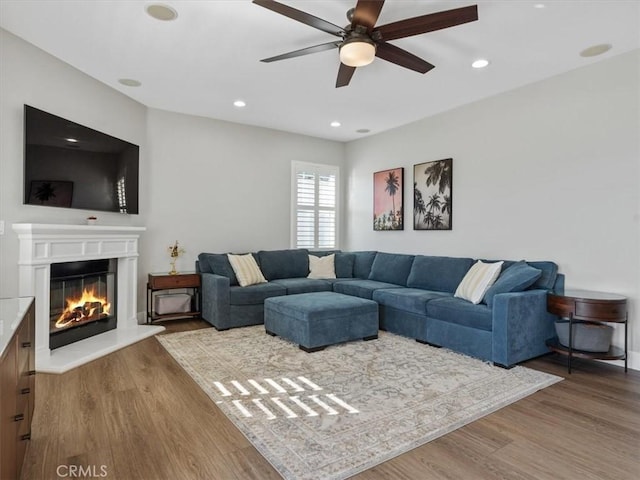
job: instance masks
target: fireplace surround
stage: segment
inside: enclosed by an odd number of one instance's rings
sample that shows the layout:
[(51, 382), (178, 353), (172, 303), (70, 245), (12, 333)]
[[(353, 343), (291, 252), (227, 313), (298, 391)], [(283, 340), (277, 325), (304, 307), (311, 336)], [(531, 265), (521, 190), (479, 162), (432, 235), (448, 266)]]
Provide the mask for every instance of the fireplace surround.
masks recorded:
[[(139, 236), (145, 231), (144, 227), (125, 226), (66, 225), (18, 223), (13, 225), (13, 229), (19, 236), (19, 295), (36, 297), (36, 371), (48, 373), (62, 373), (83, 364), (160, 332), (165, 327), (138, 324), (137, 298), (138, 272), (137, 265)], [(87, 260), (100, 260), (111, 259), (117, 264), (115, 284), (117, 302), (115, 313), (117, 319), (116, 328), (52, 350), (49, 333), (51, 318), (51, 297), (50, 286), (52, 266), (63, 263)]]

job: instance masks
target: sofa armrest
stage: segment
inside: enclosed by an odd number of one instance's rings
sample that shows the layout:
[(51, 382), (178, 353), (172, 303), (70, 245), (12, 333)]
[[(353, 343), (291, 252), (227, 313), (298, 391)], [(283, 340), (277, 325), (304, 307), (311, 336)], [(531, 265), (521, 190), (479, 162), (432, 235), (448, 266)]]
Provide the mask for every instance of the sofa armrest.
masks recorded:
[(554, 321), (556, 317), (547, 312), (547, 290), (536, 289), (518, 292), (498, 294), (494, 297), (493, 314), (493, 334), (492, 357), (493, 362), (502, 366), (509, 367), (525, 360), (539, 356), (549, 352), (545, 342), (555, 335)]
[(229, 328), (230, 306), (230, 281), (228, 277), (210, 273), (201, 273), (201, 280), (202, 310), (202, 318), (218, 329), (224, 329)]

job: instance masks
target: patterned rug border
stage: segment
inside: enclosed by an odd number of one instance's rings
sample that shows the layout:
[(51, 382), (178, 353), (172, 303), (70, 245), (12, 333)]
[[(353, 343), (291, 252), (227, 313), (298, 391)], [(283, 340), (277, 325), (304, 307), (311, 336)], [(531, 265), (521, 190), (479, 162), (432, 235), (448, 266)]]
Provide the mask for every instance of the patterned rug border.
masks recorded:
[[(418, 343), (410, 339), (380, 330), (380, 339), (389, 336), (400, 342), (405, 342), (412, 347), (418, 345), (422, 348), (435, 350), (464, 361), (478, 362), (493, 369), (498, 369), (509, 375), (522, 376), (536, 376), (542, 379), (528, 388), (512, 393), (504, 392), (496, 403), (472, 415), (464, 417), (432, 431), (427, 435), (422, 437), (382, 455), (378, 455), (375, 459), (323, 479), (342, 480), (367, 470), (447, 434), (473, 422), (563, 380), (561, 377), (521, 366), (517, 366), (509, 370), (494, 366), (489, 363), (446, 349), (441, 349)], [(211, 380), (204, 378), (191, 364), (186, 353), (175, 349), (171, 344), (177, 340), (192, 337), (196, 338), (229, 336), (240, 331), (251, 333), (258, 332), (265, 334), (263, 325), (225, 331), (220, 331), (210, 328), (160, 335), (155, 337), (163, 347), (208, 396), (215, 405), (217, 403), (209, 391)], [(246, 423), (220, 406), (216, 405), (220, 410), (240, 431), (272, 466), (286, 479), (292, 480), (300, 478), (280, 462), (264, 442), (254, 434)], [(298, 350), (297, 346), (281, 338), (264, 335), (265, 340), (274, 340), (282, 342), (290, 348)], [(328, 348), (344, 348), (357, 343), (351, 342)], [(372, 342), (360, 342), (364, 344)]]

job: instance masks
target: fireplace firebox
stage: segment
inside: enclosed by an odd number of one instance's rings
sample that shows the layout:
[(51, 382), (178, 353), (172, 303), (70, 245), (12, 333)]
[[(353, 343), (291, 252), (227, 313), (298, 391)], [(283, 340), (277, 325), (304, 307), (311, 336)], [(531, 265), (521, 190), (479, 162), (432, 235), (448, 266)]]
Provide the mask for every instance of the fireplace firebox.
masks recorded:
[(116, 300), (117, 259), (94, 260), (57, 263), (51, 265), (50, 291), (50, 309), (49, 346), (52, 350), (116, 328), (117, 324), (116, 312), (117, 312)]

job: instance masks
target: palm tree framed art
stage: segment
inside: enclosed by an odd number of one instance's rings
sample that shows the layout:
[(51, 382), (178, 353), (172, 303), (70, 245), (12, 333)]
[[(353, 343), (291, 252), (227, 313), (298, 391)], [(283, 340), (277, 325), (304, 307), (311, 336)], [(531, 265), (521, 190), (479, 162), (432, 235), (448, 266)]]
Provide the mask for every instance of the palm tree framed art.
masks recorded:
[(374, 203), (373, 226), (373, 230), (404, 230), (404, 225), (403, 221), (404, 213), (403, 206), (404, 172), (404, 168), (395, 168), (374, 173)]
[(414, 230), (452, 230), (452, 158), (428, 162), (414, 165)]

